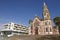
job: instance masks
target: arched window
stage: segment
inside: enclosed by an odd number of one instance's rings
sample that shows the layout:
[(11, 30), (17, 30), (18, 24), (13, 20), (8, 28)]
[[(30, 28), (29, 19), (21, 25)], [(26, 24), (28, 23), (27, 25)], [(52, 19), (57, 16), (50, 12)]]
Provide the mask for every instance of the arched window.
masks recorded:
[(48, 25), (46, 21), (45, 24), (46, 25)]
[(39, 22), (36, 20), (34, 24), (35, 27), (38, 27), (39, 26)]
[(48, 32), (48, 27), (46, 27), (46, 32)]
[(50, 33), (52, 31), (51, 27), (50, 29)]

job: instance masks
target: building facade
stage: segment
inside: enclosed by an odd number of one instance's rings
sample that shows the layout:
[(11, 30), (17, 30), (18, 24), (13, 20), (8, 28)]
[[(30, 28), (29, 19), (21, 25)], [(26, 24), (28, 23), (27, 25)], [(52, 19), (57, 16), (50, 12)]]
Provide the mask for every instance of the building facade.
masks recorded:
[(34, 18), (34, 19), (29, 21), (30, 26), (29, 24), (30, 27), (29, 28), (29, 35), (49, 35), (53, 34), (53, 29), (52, 22), (50, 18), (50, 14), (46, 4), (44, 2), (42, 14), (43, 18), (41, 20), (36, 14)]
[(0, 34), (3, 35), (11, 35), (9, 34), (15, 35), (13, 34), (18, 35), (25, 35), (25, 34), (29, 35), (27, 34), (32, 35), (46, 35), (59, 34), (58, 28), (56, 29), (53, 27), (51, 17), (50, 19), (50, 14), (46, 4), (44, 3), (43, 7), (42, 16), (44, 18), (40, 19), (36, 14), (33, 20), (29, 20), (29, 28), (23, 25), (21, 25), (14, 23), (11, 22), (3, 25), (4, 29), (0, 30)]

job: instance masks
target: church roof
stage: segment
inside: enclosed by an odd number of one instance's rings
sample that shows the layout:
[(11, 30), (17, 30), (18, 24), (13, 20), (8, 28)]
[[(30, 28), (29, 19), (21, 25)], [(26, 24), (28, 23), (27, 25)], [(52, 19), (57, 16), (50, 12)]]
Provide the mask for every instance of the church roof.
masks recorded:
[(39, 20), (41, 19), (37, 16), (39, 15), (35, 15), (34, 19), (35, 18), (38, 18)]

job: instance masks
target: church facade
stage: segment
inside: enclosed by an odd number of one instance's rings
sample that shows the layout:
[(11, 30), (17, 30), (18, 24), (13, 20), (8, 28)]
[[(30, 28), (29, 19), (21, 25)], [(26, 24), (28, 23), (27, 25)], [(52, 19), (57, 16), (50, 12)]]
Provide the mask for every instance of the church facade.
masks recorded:
[(50, 18), (50, 14), (46, 4), (44, 2), (42, 14), (43, 18), (41, 20), (36, 14), (34, 18), (34, 19), (29, 21), (29, 27), (30, 25), (29, 30), (29, 35), (49, 35), (53, 34), (53, 29), (52, 20)]

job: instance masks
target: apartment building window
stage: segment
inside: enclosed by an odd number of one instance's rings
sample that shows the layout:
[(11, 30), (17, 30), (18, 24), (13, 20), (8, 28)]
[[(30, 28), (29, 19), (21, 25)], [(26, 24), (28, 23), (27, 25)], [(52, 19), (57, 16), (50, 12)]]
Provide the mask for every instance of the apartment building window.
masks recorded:
[(6, 29), (9, 27), (5, 26), (5, 30)]
[(10, 27), (9, 28), (10, 30)]

